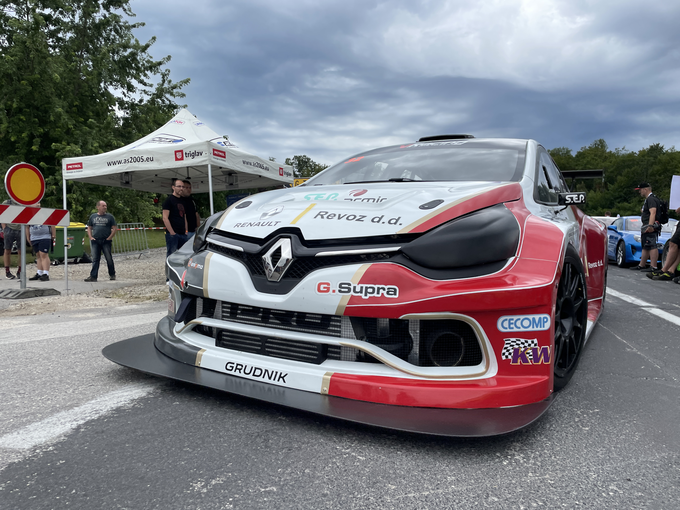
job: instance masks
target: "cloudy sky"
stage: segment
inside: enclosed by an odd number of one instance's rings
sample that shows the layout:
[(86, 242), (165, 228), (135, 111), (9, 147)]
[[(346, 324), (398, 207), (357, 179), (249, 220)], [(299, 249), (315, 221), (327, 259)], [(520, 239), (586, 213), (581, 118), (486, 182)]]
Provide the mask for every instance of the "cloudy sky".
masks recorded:
[(680, 2), (661, 0), (634, 1), (622, 0), (310, 0), (131, 0), (131, 8), (147, 26), (135, 32), (140, 41), (158, 37), (150, 52), (156, 59), (171, 54), (171, 79), (191, 78), (184, 100), (190, 111), (219, 134), (225, 134), (242, 149), (280, 161), (303, 153), (320, 163), (330, 164), (349, 155), (378, 146), (413, 141), (425, 135), (466, 132), (477, 136), (534, 138), (548, 148), (567, 147), (574, 152), (602, 137), (610, 147), (636, 151), (655, 143), (680, 147)]

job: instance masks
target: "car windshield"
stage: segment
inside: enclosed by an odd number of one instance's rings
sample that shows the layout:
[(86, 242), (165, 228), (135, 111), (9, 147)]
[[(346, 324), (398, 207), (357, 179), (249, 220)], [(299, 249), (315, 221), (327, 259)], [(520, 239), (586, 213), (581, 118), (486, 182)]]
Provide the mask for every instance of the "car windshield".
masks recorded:
[(361, 154), (343, 161), (325, 170), (307, 182), (306, 186), (333, 184), (342, 184), (391, 181), (396, 182), (423, 181), (519, 181), (523, 173), (524, 163), (525, 145), (516, 143), (506, 145), (482, 143), (452, 142), (440, 142), (438, 143), (421, 143), (383, 148)]
[(637, 218), (632, 218), (634, 219), (628, 219), (626, 222), (626, 226), (625, 230), (632, 231), (636, 230), (640, 230), (642, 226), (641, 219)]
[(663, 225), (661, 231), (670, 233), (674, 232), (676, 225), (678, 222), (677, 220), (669, 219), (668, 223)]

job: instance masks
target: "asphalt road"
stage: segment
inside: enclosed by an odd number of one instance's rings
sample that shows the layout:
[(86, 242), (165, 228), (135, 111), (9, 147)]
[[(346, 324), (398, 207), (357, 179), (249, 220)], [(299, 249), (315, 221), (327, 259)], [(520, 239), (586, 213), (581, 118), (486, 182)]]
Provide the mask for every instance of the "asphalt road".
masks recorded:
[(99, 354), (111, 342), (151, 332), (165, 310), (164, 303), (4, 319), (0, 331), (0, 509), (75, 509), (386, 508), (631, 508), (675, 509), (680, 505), (680, 284), (653, 282), (636, 272), (610, 266), (608, 296), (605, 313), (588, 342), (576, 375), (540, 421), (521, 431), (502, 437), (468, 440), (420, 436), (355, 425), (221, 393), (149, 377), (110, 363)]

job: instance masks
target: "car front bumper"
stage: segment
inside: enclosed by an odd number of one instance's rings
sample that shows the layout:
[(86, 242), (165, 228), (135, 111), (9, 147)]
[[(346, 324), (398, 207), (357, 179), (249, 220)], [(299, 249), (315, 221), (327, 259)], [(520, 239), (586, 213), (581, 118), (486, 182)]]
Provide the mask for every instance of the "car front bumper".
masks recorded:
[[(395, 430), (434, 435), (457, 437), (480, 437), (506, 434), (530, 425), (547, 411), (553, 400), (553, 395), (539, 402), (509, 407), (464, 409), (400, 406), (369, 402), (310, 392), (239, 377), (202, 368), (191, 363), (190, 358), (194, 355), (193, 348), (172, 335), (170, 329), (162, 327), (163, 320), (155, 335), (151, 334), (124, 340), (105, 347), (102, 352), (106, 358), (118, 364), (150, 374), (197, 385), (343, 420)], [(174, 357), (169, 356), (157, 349), (158, 345)], [(180, 361), (184, 356), (188, 359)]]

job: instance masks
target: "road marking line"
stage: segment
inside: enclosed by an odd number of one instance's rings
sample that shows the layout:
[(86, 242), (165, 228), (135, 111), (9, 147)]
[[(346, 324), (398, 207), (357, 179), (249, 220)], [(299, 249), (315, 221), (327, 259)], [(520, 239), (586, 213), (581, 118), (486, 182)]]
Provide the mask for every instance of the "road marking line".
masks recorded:
[(145, 396), (158, 387), (157, 384), (144, 383), (131, 385), (119, 390), (109, 393), (76, 408), (58, 413), (46, 419), (24, 427), (14, 432), (0, 437), (0, 448), (15, 449), (28, 449), (54, 440), (60, 436), (67, 434), (83, 423), (97, 418), (115, 409), (129, 404), (133, 401)]
[(87, 334), (92, 335), (122, 328), (120, 326), (129, 327), (143, 326), (147, 324), (153, 325), (166, 315), (168, 311), (159, 311), (150, 313), (130, 315), (123, 319), (119, 316), (101, 317), (96, 319), (56, 322), (51, 325), (45, 324), (38, 325), (24, 324), (18, 326), (5, 328), (0, 333), (0, 345), (5, 345), (38, 341), (51, 340), (64, 337), (70, 338)]
[(658, 308), (653, 304), (644, 301), (634, 297), (618, 292), (608, 287), (607, 288), (607, 294), (613, 296), (630, 303), (641, 307), (650, 313), (666, 320), (680, 326), (680, 317), (674, 315)]

